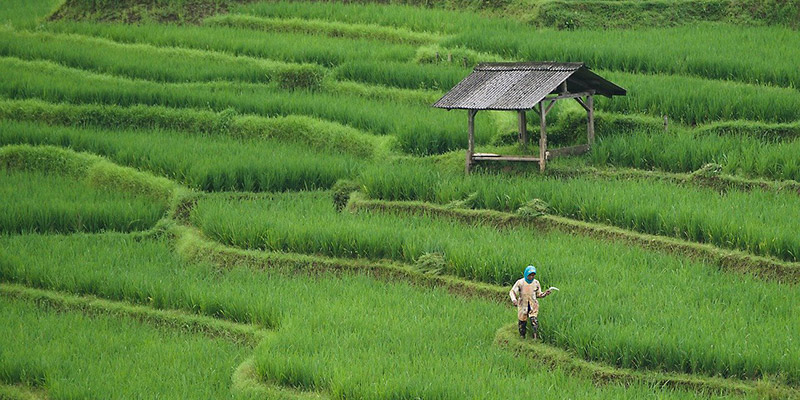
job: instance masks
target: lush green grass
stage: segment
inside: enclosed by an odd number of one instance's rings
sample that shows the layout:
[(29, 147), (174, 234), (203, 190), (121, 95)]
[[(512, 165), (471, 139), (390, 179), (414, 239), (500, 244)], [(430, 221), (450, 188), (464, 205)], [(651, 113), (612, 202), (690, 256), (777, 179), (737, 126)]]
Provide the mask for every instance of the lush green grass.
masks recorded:
[[(267, 116), (301, 114), (330, 120), (375, 133), (396, 135), (402, 149), (411, 153), (437, 153), (466, 146), (467, 138), (462, 128), (466, 116), (427, 107), (368, 100), (358, 96), (301, 91), (287, 92), (261, 85), (211, 83), (207, 84), (167, 84), (99, 75), (38, 61), (27, 62), (12, 58), (0, 58), (0, 68), (7, 76), (0, 84), (0, 93), (12, 98), (38, 98), (52, 102), (95, 103), (126, 105), (142, 104), (175, 107), (204, 107), (219, 111), (232, 108), (239, 112)], [(476, 135), (477, 143), (484, 143), (491, 135), (491, 129), (481, 128)], [(477, 123), (482, 124), (482, 114)]]
[(797, 110), (800, 106), (800, 92), (791, 88), (781, 88), (674, 75), (641, 75), (619, 72), (599, 71), (600, 75), (620, 85), (628, 90), (628, 95), (610, 100), (598, 96), (597, 106), (603, 110), (627, 113), (645, 113), (658, 116), (667, 114), (672, 120), (677, 119), (686, 123), (701, 123), (714, 121), (742, 119), (764, 122), (794, 122), (798, 120)]
[[(422, 154), (442, 152), (466, 146), (467, 137), (464, 133), (466, 114), (447, 113), (441, 110), (423, 106), (369, 100), (358, 96), (303, 91), (285, 92), (265, 85), (217, 83), (197, 84), (167, 84), (99, 75), (63, 67), (42, 61), (27, 62), (12, 58), (0, 58), (0, 70), (8, 77), (0, 82), (0, 94), (17, 99), (38, 98), (52, 102), (95, 103), (126, 105), (142, 104), (175, 107), (203, 107), (218, 111), (233, 108), (239, 112), (267, 116), (301, 114), (330, 120), (375, 133), (396, 135), (402, 149), (408, 152)], [(491, 122), (482, 116), (477, 119), (477, 143), (484, 143), (492, 133)]]
[(592, 68), (640, 73), (686, 74), (715, 79), (733, 80), (751, 83), (796, 87), (800, 86), (800, 72), (796, 66), (800, 61), (800, 50), (784, 44), (800, 41), (800, 35), (796, 30), (780, 27), (745, 27), (738, 25), (706, 24), (694, 24), (680, 27), (630, 30), (619, 29), (597, 31), (593, 30), (565, 31), (550, 30), (522, 31), (499, 30), (495, 31), (479, 30), (466, 31), (444, 42), (448, 46), (463, 46), (486, 52), (497, 53), (509, 58), (524, 60), (551, 60), (584, 62)]
[[(380, 283), (366, 277), (345, 275), (332, 278), (322, 270), (314, 277), (261, 272), (239, 267), (224, 271), (207, 264), (187, 264), (170, 253), (168, 243), (151, 240), (135, 240), (129, 235), (76, 235), (71, 237), (49, 236), (0, 237), (0, 248), (14, 248), (19, 257), (0, 262), (0, 277), (4, 280), (65, 291), (96, 294), (106, 298), (123, 299), (155, 306), (195, 310), (236, 320), (257, 322), (270, 321), (277, 329), (255, 352), (256, 369), (261, 379), (303, 389), (322, 391), (339, 398), (434, 398), (449, 399), (510, 397), (516, 395), (563, 396), (585, 398), (693, 397), (698, 394), (633, 384), (629, 387), (606, 385), (599, 387), (589, 380), (573, 378), (558, 370), (551, 370), (527, 359), (512, 357), (493, 343), (496, 329), (516, 317), (511, 309), (480, 299), (456, 299), (442, 289), (423, 289), (401, 283)], [(565, 296), (547, 299), (542, 322), (552, 332), (562, 302), (570, 300)], [(447, 317), (452, 311), (467, 316)], [(481, 323), (458, 322), (480, 318)]]
[(39, 172), (16, 171), (0, 168), (0, 196), (3, 200), (0, 215), (0, 232), (65, 232), (88, 231), (94, 232), (107, 230), (122, 231), (144, 230), (154, 225), (165, 212), (165, 205), (140, 196), (114, 192), (107, 189), (93, 187), (90, 182), (81, 182), (62, 176), (46, 174)]
[(373, 61), (358, 61), (343, 64), (335, 70), (334, 76), (341, 79), (412, 89), (429, 89), (446, 91), (453, 87), (471, 72), (467, 68), (455, 66), (444, 66), (390, 62), (380, 63)]
[(569, 30), (583, 28), (603, 29), (614, 28), (648, 28), (662, 26), (691, 25), (711, 21), (729, 22), (741, 25), (762, 25), (769, 24), (782, 25), (796, 28), (800, 19), (800, 10), (795, 3), (769, 0), (648, 0), (604, 1), (546, 0), (541, 2), (535, 13), (531, 13), (525, 2), (512, 2), (510, 9), (504, 13), (513, 17), (515, 13), (522, 14), (524, 19), (535, 25)]
[(779, 180), (800, 180), (800, 162), (797, 157), (800, 152), (800, 140), (781, 142), (765, 142), (756, 138), (745, 136), (729, 136), (699, 133), (694, 131), (679, 130), (666, 133), (662, 132), (656, 133), (616, 135), (600, 140), (590, 154), (591, 161), (598, 165), (609, 165), (647, 169), (657, 169), (673, 172), (693, 172), (709, 162), (719, 164), (726, 173)]
[(391, 137), (379, 137), (339, 124), (303, 116), (294, 116), (267, 118), (251, 115), (240, 115), (235, 110), (229, 109), (219, 112), (198, 109), (135, 105), (130, 107), (121, 107), (116, 105), (90, 104), (51, 103), (35, 100), (0, 100), (0, 117), (7, 120), (24, 121), (79, 127), (96, 127), (106, 129), (139, 129), (180, 131), (184, 133), (241, 139), (276, 139), (281, 142), (299, 143), (319, 152), (340, 153), (372, 159), (377, 153), (389, 151), (394, 143)]
[(490, 19), (474, 13), (425, 8), (394, 4), (354, 4), (326, 2), (306, 2), (280, 1), (278, 2), (259, 2), (241, 5), (235, 8), (236, 12), (263, 17), (317, 19), (342, 22), (352, 24), (374, 24), (406, 29), (419, 32), (429, 32), (451, 34), (461, 32), (465, 30), (485, 30), (490, 27), (519, 27), (523, 25), (517, 22), (499, 19)]
[(30, 123), (2, 122), (0, 132), (0, 144), (56, 145), (103, 155), (118, 163), (150, 171), (155, 174), (165, 176), (197, 189), (211, 191), (233, 190), (248, 191), (276, 191), (327, 188), (333, 185), (337, 180), (353, 176), (362, 164), (358, 159), (342, 155), (310, 152), (306, 146), (281, 143), (274, 140), (234, 140), (210, 136), (188, 135), (180, 132), (156, 130), (115, 130), (111, 129), (54, 127)]
[[(725, 273), (711, 266), (627, 246), (560, 233), (543, 234), (520, 228), (499, 230), (492, 226), (466, 226), (453, 221), (420, 216), (361, 213), (336, 213), (325, 194), (288, 194), (250, 200), (233, 201), (220, 198), (199, 201), (192, 218), (205, 232), (220, 241), (245, 248), (321, 254), (340, 257), (388, 258), (412, 263), (426, 253), (441, 253), (445, 259), (442, 272), (509, 286), (516, 280), (525, 265), (532, 264), (539, 266), (539, 278), (546, 285), (558, 285), (563, 291), (543, 301), (551, 340), (556, 344), (572, 348), (585, 357), (634, 368), (646, 367), (689, 372), (749, 377), (785, 372), (789, 381), (800, 379), (800, 348), (792, 343), (789, 327), (800, 323), (791, 311), (800, 300), (798, 296), (784, 297), (782, 285)], [(745, 334), (757, 325), (766, 330), (760, 338), (745, 338)], [(725, 320), (725, 332), (715, 332), (713, 328)], [(676, 286), (679, 290), (680, 306), (675, 306)], [(676, 321), (694, 321), (688, 327)], [(759, 305), (751, 304), (753, 298), (759, 298)], [(743, 307), (750, 307), (747, 313), (739, 312)], [(687, 341), (700, 335), (703, 340)], [(598, 329), (607, 333), (597, 337)], [(707, 295), (713, 286), (714, 296)]]
[(170, 180), (147, 174), (131, 168), (121, 167), (95, 155), (84, 153), (79, 153), (66, 149), (49, 146), (12, 145), (0, 147), (0, 168), (16, 171), (29, 171), (70, 177), (77, 181), (82, 181), (98, 189), (129, 194), (133, 196), (141, 196), (163, 205), (168, 205), (176, 194), (185, 190)]
[(245, 28), (270, 32), (292, 32), (308, 34), (316, 34), (334, 37), (345, 37), (355, 39), (366, 38), (396, 43), (425, 44), (436, 42), (441, 38), (437, 35), (420, 32), (415, 32), (405, 29), (381, 26), (374, 24), (358, 24), (310, 19), (290, 18), (261, 18), (248, 15), (236, 14), (228, 14), (211, 17), (204, 20), (204, 25), (211, 26), (224, 26)]
[(362, 59), (367, 48), (371, 59), (389, 61), (403, 61), (412, 59), (415, 51), (413, 46), (405, 44), (394, 44), (373, 40), (318, 36), (298, 33), (266, 33), (256, 30), (216, 26), (181, 26), (157, 24), (129, 25), (69, 22), (47, 24), (46, 29), (53, 32), (74, 33), (104, 38), (124, 43), (135, 43), (202, 50), (210, 50), (238, 55), (297, 63), (312, 63), (328, 66), (333, 66), (349, 60)]
[(156, 328), (130, 318), (107, 316), (87, 316), (75, 311), (64, 311), (17, 300), (0, 297), (0, 345), (0, 381), (7, 383), (20, 383), (46, 390), (47, 398), (90, 398), (121, 399), (140, 398), (145, 395), (167, 398), (232, 398), (230, 383), (232, 372), (250, 350), (224, 340), (205, 337), (199, 334), (182, 333)]
[(42, 32), (32, 33), (0, 29), (0, 55), (30, 60), (50, 60), (66, 66), (115, 75), (165, 82), (187, 82), (221, 80), (230, 80), (250, 82), (278, 82), (280, 86), (287, 88), (305, 88), (318, 86), (325, 73), (324, 68), (315, 65), (291, 64), (241, 56), (236, 56), (204, 51), (157, 47), (135, 44), (120, 44), (107, 40), (75, 35), (65, 35)]
[(392, 200), (422, 200), (441, 203), (467, 199), (466, 206), (513, 211), (537, 197), (548, 203), (555, 214), (588, 221), (600, 222), (647, 233), (670, 236), (723, 247), (740, 249), (759, 255), (765, 255), (792, 261), (800, 260), (800, 242), (795, 234), (795, 221), (787, 216), (800, 214), (799, 205), (796, 194), (753, 190), (749, 192), (732, 191), (722, 194), (713, 189), (677, 186), (664, 182), (645, 180), (578, 178), (566, 180), (530, 175), (515, 177), (505, 177), (498, 175), (474, 175), (466, 177), (462, 174), (440, 172), (436, 167), (419, 163), (404, 162), (391, 166), (375, 167), (364, 171), (359, 179), (371, 197)]
[(151, 1), (131, 0), (67, 0), (65, 5), (59, 8), (53, 17), (58, 20), (86, 20), (107, 22), (111, 21), (131, 24), (136, 23), (167, 23), (179, 25), (199, 23), (204, 17), (218, 13), (224, 13), (235, 0), (155, 0)]
[(0, 7), (0, 24), (4, 24), (9, 23), (19, 27), (34, 26), (40, 22), (54, 10), (58, 6), (64, 1), (62, 0), (3, 0), (2, 7)]

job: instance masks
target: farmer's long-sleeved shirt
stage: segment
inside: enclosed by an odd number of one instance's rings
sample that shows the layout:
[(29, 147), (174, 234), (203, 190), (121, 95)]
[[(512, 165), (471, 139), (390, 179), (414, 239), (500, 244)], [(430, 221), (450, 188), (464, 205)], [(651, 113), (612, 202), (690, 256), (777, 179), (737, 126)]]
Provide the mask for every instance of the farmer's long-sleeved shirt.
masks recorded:
[(534, 279), (529, 285), (524, 278), (518, 280), (513, 286), (510, 292), (509, 292), (512, 302), (516, 301), (518, 310), (518, 319), (521, 321), (525, 321), (530, 317), (538, 317), (539, 306), (537, 298), (542, 298), (546, 296), (546, 292), (542, 292), (539, 281)]

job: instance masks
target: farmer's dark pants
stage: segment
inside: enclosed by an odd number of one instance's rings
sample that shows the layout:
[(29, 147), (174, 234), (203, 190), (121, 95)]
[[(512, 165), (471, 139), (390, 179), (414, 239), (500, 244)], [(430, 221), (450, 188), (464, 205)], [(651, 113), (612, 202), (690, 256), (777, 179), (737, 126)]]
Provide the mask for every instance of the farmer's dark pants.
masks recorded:
[[(528, 318), (531, 323), (532, 333), (533, 337), (538, 337), (538, 318), (533, 316)], [(527, 325), (527, 321), (518, 321), (518, 327), (521, 338), (526, 338)], [(528, 312), (530, 312), (530, 304), (529, 308)]]

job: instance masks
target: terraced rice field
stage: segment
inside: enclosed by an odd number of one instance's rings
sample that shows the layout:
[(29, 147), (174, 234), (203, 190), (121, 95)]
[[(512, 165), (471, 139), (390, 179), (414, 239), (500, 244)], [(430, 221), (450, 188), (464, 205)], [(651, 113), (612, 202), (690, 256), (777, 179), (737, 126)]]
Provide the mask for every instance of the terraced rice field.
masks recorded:
[[(682, 1), (606, 2), (607, 23), (592, 15), (594, 2), (536, 1), (537, 18), (519, 2), (418, 6), (297, 2), (36, 0), (3, 4), (0, 16), (0, 312), (0, 399), (135, 398), (335, 399), (660, 398), (800, 398), (800, 343), (796, 340), (800, 305), (800, 224), (800, 99), (797, 67), (799, 34), (790, 22), (796, 9), (708, 1), (706, 14), (686, 13)], [(485, 165), (465, 177), (466, 113), (429, 107), (481, 61), (579, 61), (628, 90), (628, 96), (596, 101), (597, 142), (588, 155), (554, 159), (543, 174), (535, 167), (506, 164)], [(561, 288), (540, 302), (541, 340), (519, 339), (508, 291), (529, 263), (538, 266), (541, 285)], [(517, 121), (513, 113), (479, 112), (476, 122), (478, 151), (538, 155), (538, 147), (516, 145)], [(564, 146), (584, 143), (585, 116), (577, 104), (558, 105), (548, 117), (552, 145)], [(536, 132), (540, 121), (530, 112), (527, 129)]]

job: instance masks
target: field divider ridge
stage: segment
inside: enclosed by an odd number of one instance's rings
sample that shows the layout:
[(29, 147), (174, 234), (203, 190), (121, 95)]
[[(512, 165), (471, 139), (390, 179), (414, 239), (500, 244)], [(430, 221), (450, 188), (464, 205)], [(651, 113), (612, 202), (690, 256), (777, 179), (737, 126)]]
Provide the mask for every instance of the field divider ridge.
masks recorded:
[(0, 399), (7, 400), (45, 400), (49, 399), (45, 391), (39, 388), (27, 386), (20, 384), (9, 384), (0, 382)]
[(352, 210), (364, 210), (389, 213), (426, 214), (449, 218), (467, 223), (476, 223), (491, 224), (499, 227), (512, 226), (520, 226), (542, 230), (557, 229), (561, 231), (600, 239), (621, 241), (647, 249), (677, 254), (696, 259), (708, 260), (717, 264), (725, 270), (751, 274), (762, 279), (777, 281), (794, 285), (800, 283), (800, 263), (784, 261), (768, 257), (753, 255), (742, 251), (723, 249), (709, 244), (695, 243), (675, 238), (636, 232), (602, 224), (580, 221), (560, 216), (546, 215), (531, 217), (492, 210), (479, 210), (447, 207), (430, 203), (415, 201), (389, 201), (368, 199), (358, 191), (350, 195), (347, 207)]
[[(388, 281), (399, 279), (416, 286), (445, 288), (451, 294), (468, 298), (477, 297), (508, 305), (507, 287), (470, 280), (450, 275), (429, 274), (408, 264), (387, 260), (348, 259), (306, 254), (242, 249), (226, 245), (206, 237), (198, 228), (191, 225), (188, 216), (196, 203), (198, 197), (188, 198), (176, 208), (172, 223), (164, 228), (175, 244), (175, 251), (183, 258), (190, 262), (209, 262), (225, 269), (237, 267), (253, 268), (293, 274), (315, 274), (321, 271), (340, 273), (353, 272), (365, 273), (373, 279)], [(564, 349), (541, 342), (533, 343), (519, 339), (509, 324), (500, 328), (496, 336), (495, 343), (518, 356), (525, 356), (555, 367), (564, 368), (571, 374), (590, 378), (598, 385), (644, 383), (658, 386), (688, 389), (698, 393), (737, 394), (756, 394), (761, 397), (776, 398), (797, 397), (800, 391), (792, 386), (768, 381), (751, 381), (702, 375), (698, 377), (676, 372), (648, 370), (641, 372), (583, 359)], [(398, 210), (425, 212), (418, 206), (426, 204), (417, 202), (396, 202), (392, 203), (359, 199), (360, 193), (354, 192), (348, 204), (349, 210), (383, 207), (383, 212), (403, 212)], [(484, 218), (502, 226), (532, 222), (521, 220), (512, 214), (489, 210), (455, 210), (455, 214), (465, 222), (474, 222), (477, 217)], [(236, 379), (248, 380), (246, 371), (238, 371), (243, 375)], [(445, 212), (454, 211), (438, 207)], [(243, 364), (242, 369), (249, 368)]]
[(679, 389), (686, 389), (700, 393), (720, 395), (755, 395), (760, 398), (795, 398), (800, 396), (800, 391), (793, 387), (758, 381), (749, 382), (717, 377), (701, 376), (675, 372), (662, 372), (655, 370), (634, 370), (629, 368), (613, 367), (594, 361), (590, 361), (573, 355), (570, 351), (531, 340), (520, 339), (515, 324), (509, 324), (498, 329), (495, 339), (497, 345), (512, 352), (517, 357), (525, 357), (555, 368), (565, 369), (568, 373), (590, 379), (599, 385), (615, 382), (625, 384), (642, 383), (664, 388)]
[(19, 299), (65, 311), (78, 311), (88, 315), (100, 315), (121, 316), (130, 318), (159, 327), (165, 327), (191, 333), (201, 333), (210, 337), (219, 338), (249, 347), (255, 347), (268, 333), (267, 329), (251, 324), (245, 324), (184, 311), (171, 309), (165, 310), (131, 303), (127, 301), (110, 300), (90, 295), (77, 295), (58, 291), (35, 288), (13, 283), (0, 283), (0, 296), (13, 299)]
[(438, 43), (446, 38), (444, 36), (432, 33), (375, 24), (348, 23), (309, 18), (292, 17), (288, 18), (279, 18), (261, 17), (245, 14), (223, 14), (206, 18), (202, 24), (206, 26), (217, 26), (243, 28), (268, 32), (289, 32), (313, 35), (322, 35), (332, 37), (358, 38), (371, 39), (395, 43), (422, 44)]
[(592, 167), (566, 168), (556, 166), (549, 169), (545, 174), (562, 179), (586, 176), (605, 178), (645, 179), (665, 181), (671, 183), (710, 188), (722, 192), (730, 190), (749, 191), (755, 189), (774, 192), (787, 192), (794, 193), (800, 196), (800, 182), (793, 180), (776, 180), (748, 178), (722, 172), (722, 165), (709, 163), (692, 172), (672, 172), (657, 170), (646, 170), (633, 168), (619, 167), (602, 168)]
[[(271, 329), (252, 324), (231, 321), (174, 309), (157, 309), (149, 306), (133, 304), (127, 301), (110, 300), (90, 295), (79, 295), (58, 291), (34, 288), (14, 283), (0, 283), (0, 296), (34, 303), (38, 306), (47, 306), (59, 311), (77, 311), (89, 316), (100, 315), (130, 318), (156, 327), (191, 333), (199, 333), (212, 338), (218, 338), (253, 349), (271, 333)], [(274, 382), (266, 382), (259, 379), (251, 357), (242, 362), (236, 369), (232, 376), (232, 391), (242, 393), (266, 396), (270, 398), (291, 400), (324, 399), (328, 397), (316, 392), (306, 392), (283, 386)], [(0, 398), (37, 400), (48, 398), (45, 392), (38, 388), (0, 383)]]

